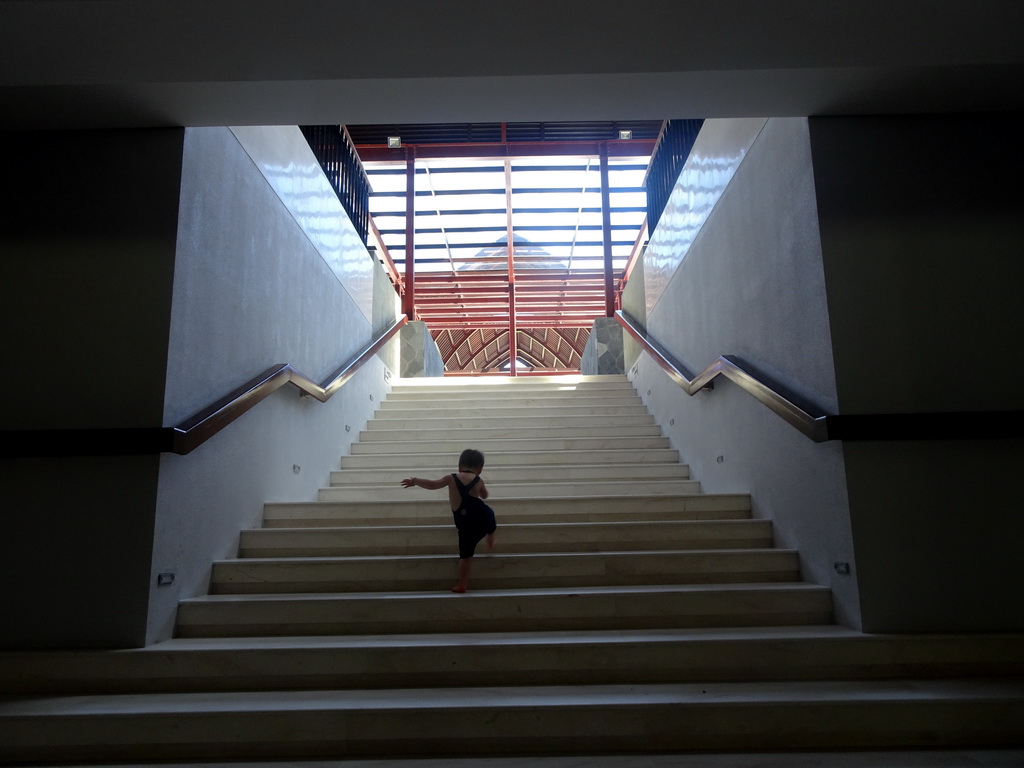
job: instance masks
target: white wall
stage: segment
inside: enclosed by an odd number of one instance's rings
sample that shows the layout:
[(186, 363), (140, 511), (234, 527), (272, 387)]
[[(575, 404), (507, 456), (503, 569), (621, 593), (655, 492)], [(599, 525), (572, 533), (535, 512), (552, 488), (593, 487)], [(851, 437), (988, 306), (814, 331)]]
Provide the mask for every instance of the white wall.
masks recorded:
[[(647, 331), (695, 374), (724, 354), (735, 354), (826, 411), (835, 411), (836, 393), (807, 124), (805, 119), (707, 120), (646, 252), (641, 275)], [(804, 579), (832, 587), (837, 620), (852, 627), (861, 626), (856, 574), (840, 575), (833, 566), (837, 561), (855, 565), (841, 445), (813, 443), (731, 383), (718, 379), (714, 391), (688, 397), (643, 354), (630, 372), (640, 394), (707, 492), (750, 492), (755, 517), (773, 519), (777, 546), (799, 548)], [(627, 309), (638, 304), (633, 288), (627, 298)]]
[[(297, 127), (273, 128), (203, 128), (186, 130), (164, 417), (166, 425), (178, 423), (272, 365), (287, 362), (319, 382), (366, 345), (378, 329), (394, 322), (394, 296), (382, 288), (387, 279), (362, 245)], [(240, 529), (259, 526), (264, 501), (312, 500), (387, 391), (385, 359), (394, 362), (392, 344), (325, 404), (303, 397), (292, 387), (283, 388), (188, 456), (162, 456), (152, 566), (148, 643), (171, 636), (178, 599), (206, 592), (213, 559), (235, 556)], [(156, 587), (157, 574), (168, 571), (177, 574), (173, 586)]]

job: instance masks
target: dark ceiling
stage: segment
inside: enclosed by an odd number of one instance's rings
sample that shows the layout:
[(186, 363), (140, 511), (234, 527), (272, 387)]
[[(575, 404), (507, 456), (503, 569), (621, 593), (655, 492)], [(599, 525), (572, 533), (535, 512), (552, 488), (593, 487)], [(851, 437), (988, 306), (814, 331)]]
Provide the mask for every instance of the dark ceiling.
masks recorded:
[(514, 3), (482, 3), (475, 0), (393, 0), (388, 3), (323, 0), (145, 0), (20, 0), (0, 3), (0, 126), (6, 128), (336, 124), (554, 122), (689, 118), (1024, 110), (1024, 4), (1018, 0), (771, 0), (631, 0), (520, 0)]

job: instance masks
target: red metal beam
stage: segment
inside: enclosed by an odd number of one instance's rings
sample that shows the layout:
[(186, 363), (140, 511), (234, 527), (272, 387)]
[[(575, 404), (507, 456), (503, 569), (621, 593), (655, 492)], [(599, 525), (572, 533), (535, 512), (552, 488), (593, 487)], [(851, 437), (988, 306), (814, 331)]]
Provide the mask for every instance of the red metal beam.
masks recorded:
[[(483, 328), (507, 330), (507, 323), (502, 319), (452, 316), (430, 317), (425, 321), (431, 330), (449, 330), (453, 329), (466, 330), (477, 328)], [(528, 327), (541, 327), (545, 328), (560, 327), (591, 328), (595, 318), (592, 314), (588, 316), (562, 316), (540, 315), (528, 317), (520, 317), (517, 322), (520, 329)]]
[(615, 307), (612, 244), (611, 217), (609, 183), (609, 160), (607, 144), (602, 144), (600, 154), (600, 172), (603, 228), (603, 240), (606, 308), (606, 317), (614, 317)]
[[(402, 147), (414, 147), (419, 159), (435, 159), (452, 158), (475, 159), (562, 156), (597, 156), (602, 145), (607, 146), (609, 157), (630, 157), (651, 156), (656, 143), (653, 139), (632, 139), (601, 142), (591, 141), (504, 142), (490, 143), (420, 144), (415, 145), (407, 144)], [(399, 163), (403, 161), (402, 149), (391, 149), (384, 145), (357, 145), (356, 149), (362, 162), (381, 161)]]
[[(510, 375), (515, 377), (517, 373), (515, 361), (518, 355), (517, 344), (516, 321), (517, 314), (516, 301), (514, 257), (515, 251), (512, 215), (513, 214), (512, 199), (511, 162), (506, 156), (504, 163), (504, 175), (506, 210), (507, 266), (509, 293), (508, 318), (509, 328)], [(502, 122), (502, 141), (507, 147), (506, 136), (506, 124)]]
[(406, 224), (405, 247), (405, 292), (403, 298), (403, 311), (409, 320), (415, 320), (415, 254), (414, 250), (415, 220), (415, 166), (416, 152), (415, 147), (409, 147), (405, 149), (406, 171)]
[(389, 278), (399, 294), (404, 296), (404, 282), (378, 229), (371, 215), (368, 220), (370, 234), (382, 259)]
[[(503, 270), (496, 269), (492, 270), (468, 271), (453, 274), (446, 272), (428, 272), (420, 274), (418, 281), (425, 283), (442, 283), (446, 284), (457, 283), (491, 282), (502, 284), (506, 281), (506, 276)], [(557, 270), (540, 270), (519, 268), (516, 273), (517, 281), (534, 280), (573, 282), (580, 280), (603, 280), (604, 270), (585, 270), (568, 272)]]
[(621, 299), (622, 293), (631, 276), (633, 270), (638, 260), (642, 246), (648, 235), (648, 220), (645, 216), (629, 257), (618, 288), (616, 301), (617, 309), (621, 309)]

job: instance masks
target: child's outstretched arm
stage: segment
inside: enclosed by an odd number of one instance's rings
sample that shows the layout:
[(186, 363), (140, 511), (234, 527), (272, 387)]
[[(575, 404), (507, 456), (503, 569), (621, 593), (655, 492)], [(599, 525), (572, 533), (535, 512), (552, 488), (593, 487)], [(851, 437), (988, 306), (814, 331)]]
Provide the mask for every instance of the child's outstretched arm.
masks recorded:
[(436, 490), (441, 488), (448, 487), (450, 476), (446, 476), (437, 480), (432, 480), (414, 477), (403, 479), (400, 484), (405, 488), (414, 487), (418, 487), (430, 490)]

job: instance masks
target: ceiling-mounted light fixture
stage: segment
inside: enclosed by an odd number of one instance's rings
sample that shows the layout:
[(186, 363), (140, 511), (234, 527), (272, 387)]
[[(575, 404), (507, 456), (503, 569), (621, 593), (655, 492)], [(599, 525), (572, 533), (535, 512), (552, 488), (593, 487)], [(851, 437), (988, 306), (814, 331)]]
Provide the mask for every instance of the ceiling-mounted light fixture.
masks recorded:
[(399, 136), (387, 136), (387, 144), (388, 148), (402, 148), (401, 140)]
[(618, 130), (618, 138), (621, 140), (632, 140), (632, 130)]

